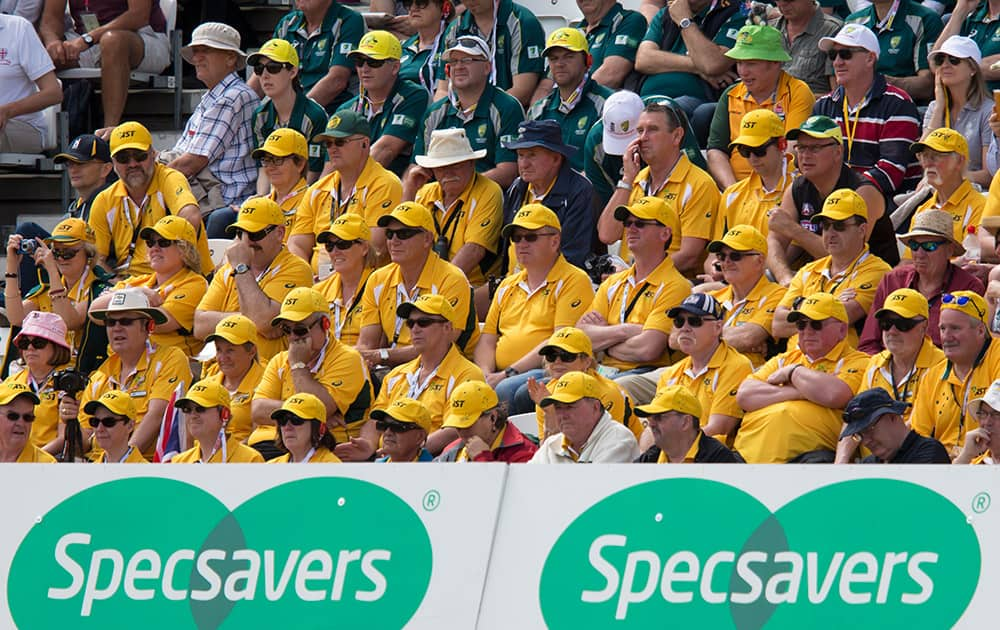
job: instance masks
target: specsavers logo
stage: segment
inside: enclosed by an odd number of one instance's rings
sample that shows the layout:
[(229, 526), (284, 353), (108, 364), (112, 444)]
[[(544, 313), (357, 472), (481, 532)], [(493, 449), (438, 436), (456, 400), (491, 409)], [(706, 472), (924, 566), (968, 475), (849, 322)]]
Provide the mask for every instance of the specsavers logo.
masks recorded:
[(59, 626), (78, 628), (251, 628), (332, 627), (401, 628), (419, 608), (430, 581), (432, 558), (429, 537), (419, 517), (399, 497), (372, 483), (342, 478), (312, 478), (280, 485), (251, 498), (231, 512), (211, 495), (194, 486), (169, 479), (137, 478), (105, 483), (71, 496), (42, 517), (21, 543), (11, 564), (7, 595), (13, 619), (21, 630)]
[(820, 488), (797, 498), (774, 513), (747, 493), (722, 483), (693, 479), (667, 479), (637, 485), (606, 498), (583, 513), (561, 534), (544, 564), (539, 593), (542, 613), (549, 628), (673, 627), (682, 628), (875, 628), (938, 629), (952, 627), (970, 602), (979, 581), (981, 556), (977, 535), (957, 506), (925, 487), (892, 480), (856, 480)]

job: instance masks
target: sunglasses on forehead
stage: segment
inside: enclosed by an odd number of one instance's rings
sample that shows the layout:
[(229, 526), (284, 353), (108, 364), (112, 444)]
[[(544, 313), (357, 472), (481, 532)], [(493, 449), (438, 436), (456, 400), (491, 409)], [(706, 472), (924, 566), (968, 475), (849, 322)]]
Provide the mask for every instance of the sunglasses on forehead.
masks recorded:
[(981, 319), (986, 315), (972, 299), (967, 296), (956, 296), (950, 293), (946, 293), (941, 297), (941, 302), (945, 304), (954, 304), (960, 307), (968, 305), (971, 305)]

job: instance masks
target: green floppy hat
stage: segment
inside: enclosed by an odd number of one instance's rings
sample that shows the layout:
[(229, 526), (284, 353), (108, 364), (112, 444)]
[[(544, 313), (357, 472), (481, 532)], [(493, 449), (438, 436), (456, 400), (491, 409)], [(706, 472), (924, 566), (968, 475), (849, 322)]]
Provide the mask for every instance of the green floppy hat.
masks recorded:
[(780, 62), (785, 62), (792, 59), (784, 49), (781, 33), (773, 27), (765, 25), (747, 25), (740, 29), (737, 35), (735, 46), (725, 53), (726, 57), (737, 60), (756, 60)]

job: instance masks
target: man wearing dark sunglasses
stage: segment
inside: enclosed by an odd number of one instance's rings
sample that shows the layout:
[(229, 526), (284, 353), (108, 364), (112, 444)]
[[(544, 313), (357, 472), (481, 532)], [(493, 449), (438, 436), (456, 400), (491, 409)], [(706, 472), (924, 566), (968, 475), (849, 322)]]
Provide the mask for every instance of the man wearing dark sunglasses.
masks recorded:
[(56, 458), (30, 443), (31, 426), (34, 419), (34, 410), (40, 399), (27, 385), (5, 381), (0, 384), (0, 463), (56, 463)]
[[(878, 284), (871, 307), (872, 312), (888, 305), (888, 296), (898, 289), (905, 288), (916, 290), (930, 303), (927, 334), (936, 347), (941, 345), (939, 322), (942, 294), (960, 291), (972, 291), (982, 295), (986, 290), (978, 278), (951, 262), (951, 258), (964, 254), (964, 247), (955, 239), (952, 214), (942, 210), (927, 209), (915, 215), (910, 231), (897, 237), (912, 258), (913, 265), (901, 265), (887, 273)], [(884, 347), (877, 322), (868, 317), (859, 340), (859, 349), (871, 354), (881, 351)]]
[(408, 398), (395, 399), (386, 409), (374, 408), (370, 416), (375, 420), (377, 429), (381, 434), (382, 447), (380, 451), (383, 455), (375, 461), (382, 463), (424, 462), (433, 461), (434, 457), (425, 447), (428, 434), (432, 431), (430, 414), (421, 402)]
[(278, 314), (281, 302), (293, 287), (312, 286), (312, 270), (304, 260), (292, 254), (282, 245), (285, 218), (278, 204), (265, 196), (247, 200), (242, 206), (236, 222), (227, 229), (235, 241), (226, 251), (227, 262), (216, 272), (206, 294), (202, 297), (195, 312), (194, 335), (201, 340), (212, 334), (220, 321), (233, 313), (241, 313), (252, 319), (261, 333), (257, 348), (262, 360), (266, 361), (286, 347), (285, 339), (271, 324), (273, 318)]
[(128, 393), (117, 390), (111, 390), (104, 393), (99, 399), (88, 402), (83, 408), (83, 412), (89, 416), (83, 425), (93, 431), (93, 438), (101, 452), (95, 461), (99, 463), (149, 463), (142, 455), (139, 449), (129, 445), (129, 440), (135, 428), (136, 409)]
[(858, 333), (863, 327), (877, 288), (883, 276), (891, 270), (883, 260), (872, 254), (865, 242), (868, 211), (864, 199), (853, 190), (841, 189), (833, 192), (825, 199), (822, 212), (813, 216), (811, 221), (819, 226), (827, 255), (802, 267), (796, 274), (775, 313), (772, 328), (775, 338), (788, 338), (795, 335), (794, 321), (788, 319), (797, 300), (818, 292), (832, 293), (844, 304), (850, 325), (848, 342), (851, 347), (857, 347)]
[(804, 299), (800, 307), (786, 316), (799, 332), (798, 348), (776, 355), (748, 377), (738, 388), (736, 401), (745, 412), (733, 446), (748, 463), (833, 463), (842, 425), (841, 412), (859, 386), (868, 362), (868, 355), (851, 348), (847, 343), (848, 315), (843, 303), (830, 293), (814, 293)]

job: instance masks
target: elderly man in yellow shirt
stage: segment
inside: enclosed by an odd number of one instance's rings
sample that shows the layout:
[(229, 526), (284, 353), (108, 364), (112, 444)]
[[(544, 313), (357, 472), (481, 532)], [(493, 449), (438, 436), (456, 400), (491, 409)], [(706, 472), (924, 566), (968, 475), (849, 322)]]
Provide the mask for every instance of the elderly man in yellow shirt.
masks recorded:
[(858, 389), (869, 356), (851, 348), (847, 342), (848, 315), (843, 303), (830, 293), (815, 293), (803, 299), (802, 306), (786, 315), (799, 332), (799, 347), (772, 358), (739, 386), (736, 400), (745, 413), (734, 443), (735, 450), (749, 463), (791, 463), (833, 462), (842, 424), (841, 411)]
[(34, 408), (40, 401), (27, 385), (3, 381), (0, 385), (0, 415), (4, 419), (0, 423), (0, 463), (55, 463), (57, 459), (30, 443), (31, 424), (34, 420)]
[(176, 455), (171, 459), (171, 463), (181, 464), (202, 463), (263, 463), (264, 459), (259, 452), (243, 444), (226, 430), (230, 416), (229, 412), (230, 398), (228, 391), (217, 381), (203, 380), (193, 384), (184, 397), (177, 399), (176, 406), (183, 412), (185, 425), (188, 432), (195, 439), (193, 447)]

